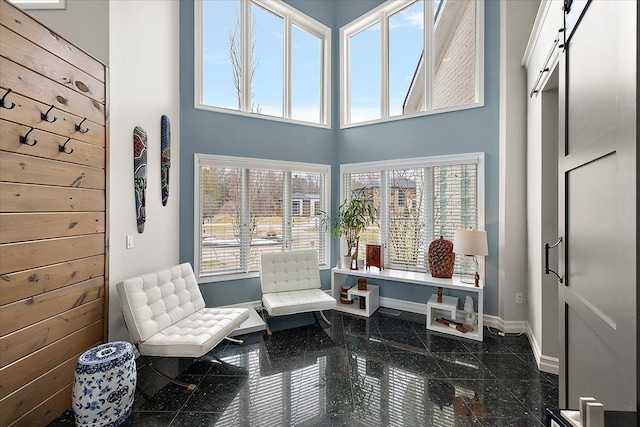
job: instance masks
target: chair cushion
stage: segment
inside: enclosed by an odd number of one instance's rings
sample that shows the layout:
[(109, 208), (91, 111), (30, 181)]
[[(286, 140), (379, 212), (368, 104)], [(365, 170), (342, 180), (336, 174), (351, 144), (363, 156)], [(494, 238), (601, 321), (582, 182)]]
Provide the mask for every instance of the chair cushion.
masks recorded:
[(138, 347), (141, 354), (151, 356), (180, 357), (201, 357), (214, 347), (245, 320), (249, 317), (249, 308), (204, 308), (156, 333), (142, 343)]
[(263, 253), (261, 256), (260, 271), (261, 289), (263, 294), (267, 294), (277, 292), (285, 292), (304, 289), (320, 289), (321, 285), (318, 262), (318, 256), (317, 251), (313, 250), (301, 251), (269, 253)]
[(155, 334), (205, 307), (205, 302), (200, 291), (196, 278), (189, 263), (184, 263), (177, 266), (132, 278), (117, 284), (117, 290), (121, 303), (126, 323), (133, 341), (137, 344), (148, 339)]
[(320, 289), (305, 289), (301, 290), (263, 294), (262, 299), (263, 304), (270, 316), (276, 316), (301, 313), (305, 312), (332, 309), (336, 307), (336, 300), (332, 297)]

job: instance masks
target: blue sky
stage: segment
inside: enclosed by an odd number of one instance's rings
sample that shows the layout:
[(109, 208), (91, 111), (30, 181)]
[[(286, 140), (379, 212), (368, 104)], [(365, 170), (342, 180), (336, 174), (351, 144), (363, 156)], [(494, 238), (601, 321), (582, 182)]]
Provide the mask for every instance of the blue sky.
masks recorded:
[[(203, 28), (203, 101), (207, 104), (233, 109), (238, 109), (237, 93), (233, 81), (233, 74), (230, 58), (230, 37), (239, 21), (239, 0), (216, 0), (203, 2), (204, 23)], [(255, 67), (252, 84), (254, 112), (259, 105), (261, 113), (282, 117), (283, 71), (283, 19), (252, 3), (253, 32)], [(390, 17), (390, 115), (402, 114), (402, 105), (423, 49), (422, 20), (423, 2), (419, 1)], [(351, 76), (352, 122), (380, 117), (380, 31), (379, 23), (354, 36), (351, 42)], [(296, 119), (318, 122), (320, 118), (320, 82), (321, 44), (318, 38), (294, 26), (292, 33), (292, 116)], [(437, 9), (438, 0), (433, 5)]]

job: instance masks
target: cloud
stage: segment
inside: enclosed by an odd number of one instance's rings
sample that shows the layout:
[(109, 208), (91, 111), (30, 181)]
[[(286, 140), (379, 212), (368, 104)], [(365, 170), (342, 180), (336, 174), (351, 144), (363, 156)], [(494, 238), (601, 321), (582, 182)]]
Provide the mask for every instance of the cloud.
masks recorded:
[(424, 20), (423, 11), (421, 7), (419, 8), (413, 6), (409, 6), (409, 7), (394, 15), (390, 19), (390, 29), (397, 28), (416, 27), (421, 29), (423, 28)]
[(410, 26), (414, 26), (422, 28), (423, 27), (424, 19), (422, 10), (416, 11), (418, 10), (404, 10), (400, 15), (406, 23), (406, 24)]

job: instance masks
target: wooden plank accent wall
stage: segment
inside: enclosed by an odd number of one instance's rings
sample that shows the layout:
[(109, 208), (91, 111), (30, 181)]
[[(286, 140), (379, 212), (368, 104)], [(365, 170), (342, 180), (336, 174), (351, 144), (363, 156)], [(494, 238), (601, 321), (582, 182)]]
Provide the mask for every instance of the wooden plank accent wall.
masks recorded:
[[(77, 359), (85, 350), (107, 341), (108, 285), (108, 70), (106, 66), (59, 36), (5, 0), (0, 0), (0, 97), (10, 91), (6, 97), (7, 108), (0, 108), (0, 426), (46, 425), (71, 406), (71, 393)], [(49, 122), (40, 116), (52, 107)], [(29, 145), (20, 142), (28, 132)], [(75, 127), (81, 123), (82, 133)]]

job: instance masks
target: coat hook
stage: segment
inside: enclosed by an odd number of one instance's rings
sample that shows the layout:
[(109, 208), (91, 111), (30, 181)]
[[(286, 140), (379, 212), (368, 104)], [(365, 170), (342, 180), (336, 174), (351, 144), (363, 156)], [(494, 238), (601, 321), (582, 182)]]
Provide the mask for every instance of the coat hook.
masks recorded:
[(67, 154), (69, 154), (73, 153), (74, 149), (69, 150), (71, 151), (66, 151), (66, 146), (68, 142), (69, 142), (71, 138), (67, 138), (67, 139), (63, 145), (59, 145), (59, 152)]
[(51, 105), (51, 106), (47, 111), (46, 113), (41, 113), (41, 120), (45, 121), (49, 123), (54, 123), (57, 119), (57, 117), (53, 117), (53, 120), (49, 120), (49, 113), (53, 110), (54, 106), (55, 105)]
[(86, 119), (86, 116), (80, 123), (75, 125), (75, 130), (80, 133), (87, 133), (89, 130), (89, 128), (85, 128), (84, 131), (81, 126), (82, 124)]
[(5, 99), (10, 92), (12, 92), (12, 89), (9, 88), (2, 98), (0, 100), (0, 107), (8, 109), (13, 109), (15, 106), (15, 102), (14, 104), (12, 101), (11, 106), (7, 106)]
[(34, 129), (32, 126), (31, 128), (24, 136), (20, 136), (20, 143), (23, 144), (30, 146), (34, 146), (36, 145), (38, 141), (34, 139), (32, 144), (29, 140), (29, 135)]

